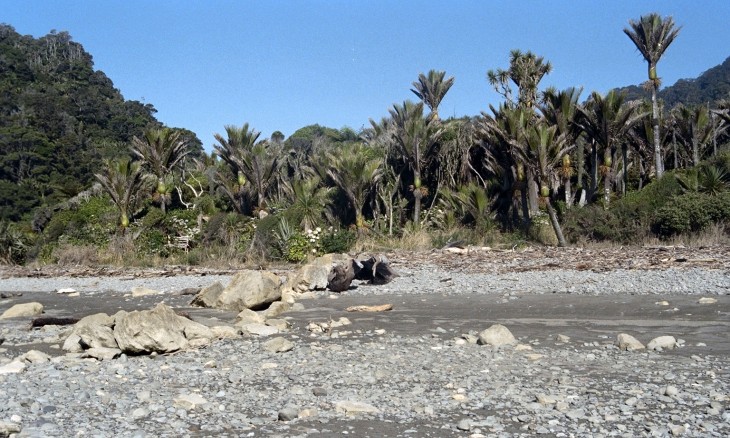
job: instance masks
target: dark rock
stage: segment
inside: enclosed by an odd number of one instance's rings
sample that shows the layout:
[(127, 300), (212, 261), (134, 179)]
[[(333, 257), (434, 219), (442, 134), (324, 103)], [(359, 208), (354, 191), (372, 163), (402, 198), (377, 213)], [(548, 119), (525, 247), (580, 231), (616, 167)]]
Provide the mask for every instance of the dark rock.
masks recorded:
[(69, 318), (47, 317), (40, 317), (32, 320), (31, 324), (31, 328), (35, 328), (42, 327), (48, 325), (56, 325), (60, 326), (76, 324), (80, 320), (76, 318)]
[(337, 292), (341, 292), (347, 290), (351, 285), (352, 281), (355, 277), (355, 271), (356, 261), (352, 260), (350, 263), (336, 264), (332, 269), (328, 277), (328, 283), (327, 288), (332, 291)]
[(394, 278), (399, 275), (389, 267), (389, 262), (386, 257), (381, 255), (377, 257), (372, 257), (366, 260), (355, 262), (353, 265), (355, 272), (355, 279), (366, 281), (370, 284), (377, 285), (381, 285), (389, 283)]

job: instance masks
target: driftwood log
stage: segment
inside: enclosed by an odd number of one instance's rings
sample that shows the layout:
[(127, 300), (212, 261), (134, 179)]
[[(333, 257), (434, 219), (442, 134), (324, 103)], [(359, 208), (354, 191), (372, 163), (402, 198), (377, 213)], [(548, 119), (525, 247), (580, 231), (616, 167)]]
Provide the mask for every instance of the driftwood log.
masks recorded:
[(36, 328), (45, 326), (50, 325), (56, 325), (60, 326), (71, 325), (75, 324), (80, 320), (76, 318), (71, 318), (51, 317), (45, 316), (47, 317), (42, 317), (36, 318), (31, 321), (31, 328)]
[(328, 289), (335, 292), (341, 292), (349, 289), (353, 280), (355, 279), (368, 282), (368, 284), (377, 285), (387, 284), (398, 275), (389, 265), (389, 261), (383, 255), (360, 261), (353, 259), (348, 263), (340, 264), (335, 265), (328, 276)]

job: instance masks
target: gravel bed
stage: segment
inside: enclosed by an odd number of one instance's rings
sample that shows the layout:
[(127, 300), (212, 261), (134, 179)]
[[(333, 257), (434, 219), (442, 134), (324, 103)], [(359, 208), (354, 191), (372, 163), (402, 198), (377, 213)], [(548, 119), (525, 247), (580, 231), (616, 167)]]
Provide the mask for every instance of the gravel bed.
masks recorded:
[[(187, 436), (372, 437), (595, 436), (730, 436), (730, 352), (686, 344), (680, 339), (675, 350), (626, 352), (615, 347), (615, 338), (599, 335), (589, 342), (559, 338), (555, 332), (531, 332), (518, 338), (518, 346), (494, 347), (473, 343), (477, 333), (487, 327), (475, 325), (467, 334), (439, 328), (409, 335), (379, 328), (376, 323), (364, 329), (342, 327), (330, 333), (311, 333), (300, 323), (281, 336), (294, 343), (294, 349), (280, 354), (266, 350), (269, 339), (252, 336), (219, 340), (203, 348), (166, 355), (126, 356), (104, 362), (65, 354), (30, 364), (20, 373), (0, 373), (0, 436), (87, 436), (116, 437)], [(615, 270), (606, 272), (555, 270), (498, 274), (446, 271), (435, 265), (403, 266), (395, 266), (401, 276), (384, 287), (361, 287), (347, 292), (348, 297), (411, 295), (434, 296), (535, 294), (600, 295), (699, 295), (720, 297), (714, 320), (727, 325), (729, 308), (723, 296), (730, 294), (730, 277), (724, 269)], [(155, 278), (7, 278), (0, 280), (0, 292), (50, 292), (69, 286), (84, 294), (126, 293), (138, 285), (168, 293), (229, 280), (228, 275), (176, 276)], [(59, 345), (71, 328), (49, 326), (36, 330), (47, 343)], [(13, 326), (0, 326), (0, 338), (15, 339)], [(303, 301), (311, 308), (330, 294), (322, 293), (319, 299)], [(4, 355), (0, 345), (0, 368), (12, 360)]]

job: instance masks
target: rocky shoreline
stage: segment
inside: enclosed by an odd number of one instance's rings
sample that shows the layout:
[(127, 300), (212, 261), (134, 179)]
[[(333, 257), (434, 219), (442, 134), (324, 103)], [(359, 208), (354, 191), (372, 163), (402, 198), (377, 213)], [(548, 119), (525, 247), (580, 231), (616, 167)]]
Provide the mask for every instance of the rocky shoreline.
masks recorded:
[[(388, 254), (399, 277), (385, 286), (360, 285), (339, 295), (320, 290), (297, 302), (303, 306), (277, 317), (287, 322), (280, 332), (267, 336), (246, 333), (171, 354), (125, 355), (102, 361), (64, 353), (59, 347), (69, 335), (71, 327), (49, 326), (29, 330), (27, 320), (0, 320), (0, 369), (22, 359), (21, 372), (0, 372), (0, 436), (309, 436), (316, 437), (343, 436), (535, 436), (729, 436), (730, 432), (730, 260), (727, 248), (661, 248), (642, 249), (494, 251), (481, 250)], [(193, 310), (183, 290), (229, 281), (233, 272), (181, 270), (121, 272), (117, 275), (86, 276), (72, 270), (52, 274), (7, 269), (0, 271), (0, 313), (19, 302), (41, 301), (49, 315), (62, 316), (118, 309), (149, 309), (161, 301), (207, 326), (233, 324), (235, 313)], [(616, 342), (620, 333), (629, 333), (645, 345), (661, 336), (674, 336), (675, 342), (658, 349), (624, 350)], [(494, 324), (504, 325), (517, 339), (502, 347), (479, 341), (479, 334)], [(394, 309), (386, 312), (346, 312), (349, 306), (387, 304)], [(130, 291), (137, 286), (158, 290), (159, 294), (133, 297)], [(60, 288), (75, 288), (78, 298), (55, 293)], [(275, 272), (283, 277), (292, 273), (282, 269)]]

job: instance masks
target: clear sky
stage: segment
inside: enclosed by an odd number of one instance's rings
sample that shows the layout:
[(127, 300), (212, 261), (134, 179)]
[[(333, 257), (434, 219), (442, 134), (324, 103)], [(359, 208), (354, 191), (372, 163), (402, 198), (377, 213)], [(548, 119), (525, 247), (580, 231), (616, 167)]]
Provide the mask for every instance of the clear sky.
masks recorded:
[(169, 126), (186, 128), (195, 132), (209, 151), (214, 143), (213, 132), (224, 132), (224, 125), (248, 123), (266, 138), (278, 129), (288, 136), (301, 127), (316, 123), (335, 128), (347, 126), (357, 130), (386, 115), (393, 104), (417, 97), (409, 91), (418, 74), (433, 69), (444, 70), (457, 80), (440, 107), (441, 117), (475, 115), (501, 100), (486, 81), (487, 69), (507, 68), (510, 49), (530, 50), (552, 62), (554, 70), (540, 85), (562, 88), (584, 86), (584, 98), (593, 90), (605, 92), (614, 87), (641, 83), (647, 79), (647, 66), (622, 29), (649, 11), (671, 16), (684, 28), (660, 61), (658, 71), (666, 86), (682, 78), (692, 78), (730, 57), (730, 1), (641, 0), (585, 1), (581, 0), (463, 1), (350, 0), (266, 1), (222, 0), (0, 0), (0, 21), (12, 25), (20, 33), (40, 37), (52, 30), (67, 31), (94, 57), (95, 68), (104, 71), (126, 98), (154, 104), (158, 119)]

